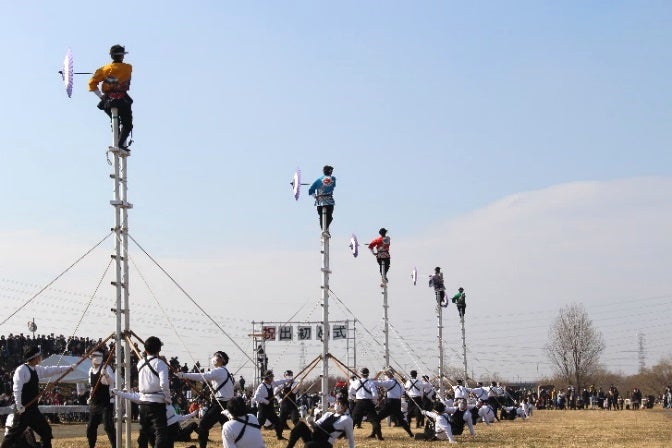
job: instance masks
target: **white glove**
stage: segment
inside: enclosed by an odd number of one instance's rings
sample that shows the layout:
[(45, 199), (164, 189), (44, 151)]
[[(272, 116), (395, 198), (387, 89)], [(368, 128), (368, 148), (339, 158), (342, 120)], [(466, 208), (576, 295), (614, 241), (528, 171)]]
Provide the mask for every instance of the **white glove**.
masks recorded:
[(184, 379), (184, 372), (179, 371), (175, 373), (175, 376), (180, 379)]
[(226, 409), (222, 411), (221, 414), (223, 414), (227, 419), (232, 420), (234, 419), (233, 415)]
[(18, 414), (21, 414), (25, 412), (25, 407), (23, 405), (19, 404), (15, 404), (15, 409)]
[(427, 411), (426, 410), (422, 410), (421, 413), (421, 414), (425, 416), (427, 415)]
[(109, 390), (111, 394), (116, 395), (118, 393), (118, 389), (116, 388), (110, 388), (110, 390)]

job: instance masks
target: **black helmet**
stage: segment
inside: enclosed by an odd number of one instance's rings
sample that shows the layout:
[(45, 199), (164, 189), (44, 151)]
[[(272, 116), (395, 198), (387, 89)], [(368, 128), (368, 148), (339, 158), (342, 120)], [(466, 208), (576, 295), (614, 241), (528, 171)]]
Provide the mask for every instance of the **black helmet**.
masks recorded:
[(368, 376), (369, 374), (369, 369), (365, 367), (364, 367), (360, 369), (360, 374), (363, 376)]
[(438, 272), (436, 273), (440, 272), (440, 270), (441, 268), (437, 266), (436, 268), (435, 266), (435, 272)]
[(385, 236), (387, 232), (387, 229), (383, 228), (382, 227), (379, 231), (379, 233), (381, 236)]
[(285, 378), (286, 377), (290, 377), (293, 376), (293, 371), (291, 370), (286, 370), (284, 373)]
[(274, 374), (272, 370), (267, 370), (264, 375), (264, 378), (270, 378), (274, 377)]
[(333, 173), (333, 167), (329, 165), (325, 165), (323, 168), (323, 174), (329, 176)]
[(458, 289), (459, 292), (463, 292), (464, 290), (464, 288), (460, 287)]
[(411, 369), (410, 374), (412, 378), (416, 378), (417, 376), (417, 370), (412, 370)]
[(118, 44), (114, 45), (110, 48), (110, 56), (116, 56), (123, 55), (127, 54), (127, 53), (124, 46)]

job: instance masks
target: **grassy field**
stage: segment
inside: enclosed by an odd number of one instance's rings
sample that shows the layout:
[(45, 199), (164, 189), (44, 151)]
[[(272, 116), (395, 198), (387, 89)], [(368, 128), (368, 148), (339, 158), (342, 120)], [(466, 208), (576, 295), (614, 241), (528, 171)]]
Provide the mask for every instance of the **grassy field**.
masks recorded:
[[(490, 426), (482, 424), (475, 425), (476, 435), (472, 437), (468, 435), (456, 436), (459, 445), (472, 447), (551, 448), (581, 447), (604, 448), (639, 447), (653, 448), (672, 447), (672, 412), (658, 408), (650, 410), (608, 412), (610, 411), (535, 411), (534, 416), (525, 421), (518, 420), (496, 423)], [(370, 431), (370, 426), (364, 422), (363, 428), (355, 430), (356, 446), (364, 448), (374, 447), (397, 448), (415, 446), (425, 446), (448, 445), (447, 442), (432, 442), (416, 441), (409, 438), (401, 428), (383, 426), (384, 441), (377, 441), (366, 438)], [(84, 425), (54, 425), (53, 429), (56, 438), (53, 442), (54, 448), (78, 448), (87, 446)], [(273, 431), (264, 430), (264, 437), (268, 448), (285, 448), (286, 442), (275, 440)], [(211, 447), (221, 447), (220, 428), (218, 424), (211, 432)], [(101, 448), (110, 446), (101, 430), (97, 446)], [(336, 447), (347, 447), (346, 441), (338, 440)], [(175, 448), (185, 448), (191, 443), (178, 443)], [(289, 434), (285, 430), (285, 438)], [(296, 444), (301, 448), (302, 443)]]

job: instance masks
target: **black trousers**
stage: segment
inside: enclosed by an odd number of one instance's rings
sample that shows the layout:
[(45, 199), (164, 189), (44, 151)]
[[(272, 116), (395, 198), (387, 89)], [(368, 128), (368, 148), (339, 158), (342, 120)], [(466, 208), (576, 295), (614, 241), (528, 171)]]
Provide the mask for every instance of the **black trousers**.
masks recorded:
[(266, 421), (267, 420), (271, 422), (274, 426), (277, 438), (280, 439), (282, 435), (283, 424), (276, 413), (274, 408), (272, 404), (261, 404), (261, 402), (258, 406), (258, 420), (261, 427), (263, 427)]
[(141, 436), (146, 440), (151, 440), (154, 436), (154, 448), (170, 448), (171, 444), (168, 437), (167, 430), (166, 403), (142, 403), (139, 405), (140, 423), (140, 428)]
[(416, 428), (421, 428), (424, 424), (424, 417), (421, 412), (423, 409), (423, 396), (419, 396), (415, 397), (409, 397), (407, 402), (408, 404), (408, 419), (409, 425), (414, 416), (416, 419)]
[(170, 438), (172, 442), (187, 442), (191, 440), (191, 433), (197, 430), (198, 425), (195, 421), (188, 424), (184, 427), (181, 427), (179, 423), (176, 422), (168, 427), (168, 433)]
[(372, 424), (372, 434), (382, 439), (382, 435), (380, 421), (377, 414), (373, 400), (369, 399), (357, 399), (354, 408), (352, 418), (355, 426), (360, 425), (364, 416), (367, 416), (367, 421)]
[(390, 258), (377, 258), (377, 261), (379, 265), (381, 275), (386, 278), (387, 277), (387, 273), (390, 267)]
[(309, 428), (307, 424), (300, 420), (292, 430), (291, 430), (288, 443), (286, 448), (293, 448), (298, 440), (300, 439), (305, 443), (304, 448), (332, 448), (332, 445), (328, 443), (329, 436), (325, 434), (321, 437), (315, 437), (315, 433)]
[(409, 435), (412, 435), (409, 425), (404, 416), (401, 409), (401, 399), (396, 399), (386, 398), (382, 409), (378, 413), (378, 417), (379, 421), (382, 421), (389, 416), (396, 420)]
[(287, 419), (291, 419), (292, 423), (295, 425), (299, 422), (299, 411), (297, 406), (293, 400), (289, 397), (285, 397), (280, 404), (280, 408), (279, 419), (283, 429)]
[(95, 404), (91, 404), (89, 408), (89, 416), (86, 433), (89, 445), (90, 448), (94, 448), (97, 441), (97, 434), (98, 426), (103, 423), (105, 431), (112, 447), (116, 447), (116, 432), (113, 419), (114, 407), (110, 402), (102, 405)]
[(198, 432), (198, 439), (200, 448), (206, 448), (210, 430), (216, 423), (222, 424), (229, 420), (220, 412), (227, 407), (227, 402), (223, 401), (212, 401), (208, 409), (198, 425), (197, 434)]
[(15, 446), (24, 435), (25, 430), (29, 427), (40, 436), (43, 448), (51, 448), (51, 441), (53, 438), (52, 430), (48, 422), (44, 416), (39, 410), (38, 406), (35, 405), (25, 410), (22, 414), (15, 414), (14, 423), (9, 429), (2, 442), (0, 448), (14, 448)]
[(133, 101), (127, 94), (126, 97), (119, 99), (110, 99), (108, 98), (103, 100), (99, 103), (98, 108), (104, 110), (107, 115), (111, 118), (111, 109), (116, 107), (118, 110), (120, 125), (120, 132), (118, 146), (125, 146), (125, 143), (133, 128), (133, 118), (131, 105)]
[(324, 229), (323, 224), (323, 216), (322, 212), (325, 208), (326, 216), (326, 230), (328, 230), (330, 225), (333, 220), (334, 205), (326, 205), (324, 206), (317, 206), (317, 212), (319, 217), (320, 227), (322, 229)]

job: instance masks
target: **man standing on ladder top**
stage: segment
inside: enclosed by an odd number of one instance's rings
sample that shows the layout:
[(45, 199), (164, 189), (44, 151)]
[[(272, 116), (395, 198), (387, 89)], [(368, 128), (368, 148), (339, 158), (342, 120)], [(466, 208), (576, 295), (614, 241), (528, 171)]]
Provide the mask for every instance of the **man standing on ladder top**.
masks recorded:
[(223, 425), (228, 419), (222, 412), (227, 409), (227, 402), (231, 400), (234, 396), (234, 378), (225, 366), (229, 363), (229, 357), (224, 351), (218, 351), (213, 354), (210, 363), (213, 369), (204, 373), (197, 372), (193, 373), (177, 372), (176, 376), (181, 379), (209, 382), (212, 392), (212, 400), (208, 409), (199, 424), (197, 431), (199, 444), (200, 448), (206, 448), (210, 429), (218, 422)]
[[(111, 63), (97, 69), (89, 81), (89, 91), (93, 92), (100, 100), (98, 108), (104, 111), (111, 118), (111, 108), (117, 108), (121, 125), (121, 131), (119, 137), (119, 141), (115, 142), (119, 148), (127, 149), (129, 143), (125, 142), (132, 131), (133, 125), (132, 110), (131, 106), (133, 102), (132, 98), (127, 93), (130, 88), (132, 68), (132, 65), (123, 62), (126, 52), (124, 47), (120, 45), (113, 45), (110, 49)], [(98, 88), (102, 82), (102, 88)]]
[[(329, 227), (333, 219), (333, 213), (335, 202), (333, 196), (333, 192), (336, 185), (336, 178), (332, 175), (334, 167), (327, 165), (323, 166), (323, 175), (314, 181), (309, 190), (309, 195), (314, 195), (321, 229), (326, 237), (330, 237)], [(323, 209), (326, 215), (326, 227), (323, 222)]]
[(448, 303), (445, 298), (445, 287), (443, 278), (443, 274), (440, 270), (440, 267), (435, 267), (435, 273), (430, 276), (429, 282), (429, 286), (434, 288), (437, 300), (437, 304), (443, 307), (447, 307)]
[(464, 292), (464, 288), (460, 287), (457, 294), (452, 297), (451, 301), (456, 304), (459, 313), (461, 317), (464, 317), (466, 309), (466, 295)]
[(379, 236), (373, 240), (371, 242), (368, 247), (372, 254), (376, 256), (380, 271), (383, 285), (388, 282), (387, 273), (390, 267), (390, 263), (391, 259), (389, 250), (391, 241), (389, 236), (387, 236), (387, 229), (381, 228), (379, 231)]

